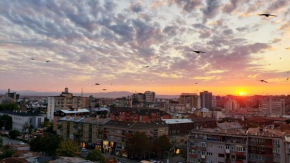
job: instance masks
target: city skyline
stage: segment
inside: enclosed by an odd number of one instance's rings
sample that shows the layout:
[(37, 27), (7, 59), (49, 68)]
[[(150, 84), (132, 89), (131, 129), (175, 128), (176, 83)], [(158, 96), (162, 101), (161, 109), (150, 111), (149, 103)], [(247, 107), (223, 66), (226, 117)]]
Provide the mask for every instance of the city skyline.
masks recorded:
[[(0, 89), (5, 90), (9, 88), (16, 90), (30, 90), (42, 92), (60, 92), (67, 86), (71, 92), (103, 92), (123, 91), (136, 92), (154, 91), (158, 94), (167, 95), (186, 93), (197, 93), (207, 90), (216, 95), (225, 95), (229, 94), (238, 95), (242, 92), (251, 95), (259, 94), (263, 95), (270, 94), (277, 95), (290, 93), (288, 89), (290, 85), (290, 69), (286, 62), (290, 60), (290, 50), (286, 49), (290, 46), (290, 27), (290, 6), (288, 1), (277, 1), (269, 3), (263, 3), (259, 0), (255, 1), (229, 0), (214, 1), (210, 0), (205, 1), (201, 0), (183, 1), (173, 0), (163, 1), (159, 0), (145, 1), (49, 1), (4, 1), (0, 2), (0, 66)], [(278, 17), (263, 17), (256, 14), (270, 13)], [(197, 54), (190, 50), (201, 50), (207, 53)], [(264, 79), (267, 83), (258, 81)]]

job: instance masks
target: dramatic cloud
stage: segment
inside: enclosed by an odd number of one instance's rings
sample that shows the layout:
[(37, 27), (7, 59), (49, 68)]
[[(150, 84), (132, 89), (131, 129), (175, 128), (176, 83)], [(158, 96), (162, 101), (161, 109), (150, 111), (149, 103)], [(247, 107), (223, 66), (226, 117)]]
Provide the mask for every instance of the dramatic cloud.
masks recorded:
[[(203, 87), (224, 86), (234, 81), (237, 85), (252, 84), (250, 80), (259, 77), (266, 79), (281, 79), (288, 66), (289, 53), (283, 47), (289, 47), (290, 43), (287, 38), (290, 32), (289, 19), (290, 8), (288, 1), (266, 2), (243, 0), (227, 0), (223, 1), (215, 0), (169, 0), (165, 1), (157, 0), (152, 1), (100, 0), (61, 0), (41, 1), (1, 0), (0, 5), (0, 89), (11, 87), (15, 89), (48, 91), (52, 89), (61, 89), (67, 86), (78, 91), (82, 88), (93, 91), (100, 91), (100, 87), (92, 87), (92, 83), (99, 82), (110, 91), (126, 90), (133, 91), (147, 89), (165, 89), (174, 86), (190, 87), (196, 81), (203, 82)], [(266, 10), (275, 12), (279, 17), (270, 18), (260, 17), (255, 14)], [(207, 52), (202, 54), (196, 54), (190, 50), (201, 50)], [(112, 87), (109, 83), (115, 83)]]

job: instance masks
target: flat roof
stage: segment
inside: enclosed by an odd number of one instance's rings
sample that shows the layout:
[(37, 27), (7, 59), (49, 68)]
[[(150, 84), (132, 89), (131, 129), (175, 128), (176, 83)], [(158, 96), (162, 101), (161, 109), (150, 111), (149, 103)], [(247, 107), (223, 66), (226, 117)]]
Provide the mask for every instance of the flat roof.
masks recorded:
[(192, 123), (194, 122), (190, 119), (161, 119), (167, 124), (173, 124), (188, 123)]
[(71, 114), (78, 113), (91, 112), (87, 109), (80, 109), (76, 110), (59, 110), (67, 114)]
[(7, 114), (21, 116), (45, 116), (45, 114), (41, 114), (37, 112), (24, 112), (16, 111), (18, 112), (14, 111), (8, 110), (2, 110), (4, 111), (0, 111), (0, 114)]

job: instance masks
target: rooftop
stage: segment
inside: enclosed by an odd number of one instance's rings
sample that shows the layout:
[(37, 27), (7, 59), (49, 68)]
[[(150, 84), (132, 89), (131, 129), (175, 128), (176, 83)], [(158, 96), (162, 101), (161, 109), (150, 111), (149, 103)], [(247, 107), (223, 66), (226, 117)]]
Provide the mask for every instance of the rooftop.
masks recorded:
[(2, 110), (4, 111), (0, 111), (0, 114), (7, 114), (21, 116), (45, 116), (45, 114), (41, 114), (37, 112), (26, 112), (16, 111), (6, 110)]
[(161, 119), (167, 124), (173, 124), (188, 123), (192, 123), (194, 122), (190, 119)]
[(117, 121), (112, 121), (112, 120), (108, 122), (104, 125), (106, 126), (110, 126), (113, 127), (122, 128), (139, 129), (147, 129), (152, 128), (165, 127), (169, 126), (164, 122), (163, 121), (153, 122), (133, 122)]
[(60, 110), (63, 112), (67, 114), (73, 114), (78, 113), (91, 112), (87, 109), (80, 109), (76, 110)]
[(63, 121), (76, 122), (84, 123), (99, 124), (104, 124), (108, 122), (109, 121), (111, 120), (108, 118), (102, 118), (88, 117), (90, 118), (81, 117), (75, 116), (77, 117), (71, 116), (65, 116), (67, 117), (63, 117), (59, 119), (59, 121)]

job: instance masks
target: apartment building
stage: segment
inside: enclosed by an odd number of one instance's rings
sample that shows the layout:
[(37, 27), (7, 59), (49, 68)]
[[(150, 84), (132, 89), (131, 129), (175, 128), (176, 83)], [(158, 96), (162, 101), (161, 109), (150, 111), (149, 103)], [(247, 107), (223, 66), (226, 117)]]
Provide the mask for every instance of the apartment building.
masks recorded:
[(76, 116), (65, 116), (67, 117), (60, 118), (58, 122), (58, 128), (57, 133), (63, 137), (64, 139), (69, 138), (73, 140), (78, 142), (80, 146), (93, 149), (97, 149), (97, 148), (103, 151), (103, 133), (104, 129), (103, 128), (104, 124), (108, 122), (110, 118), (104, 118), (106, 119), (91, 117), (88, 118)]
[(105, 153), (108, 153), (122, 156), (127, 157), (127, 154), (125, 150), (125, 144), (128, 139), (132, 138), (133, 134), (136, 132), (143, 132), (151, 139), (159, 139), (157, 138), (163, 135), (168, 135), (168, 125), (162, 121), (154, 122), (136, 122), (114, 121), (110, 121), (104, 125), (104, 134), (105, 132), (104, 141), (104, 145)]
[(238, 130), (223, 130), (218, 128), (214, 129), (204, 129), (192, 130), (189, 135), (188, 148), (188, 162), (191, 163), (199, 162), (206, 163), (258, 163), (280, 163), (288, 161), (289, 157), (286, 153), (290, 150), (285, 150), (287, 146), (287, 141), (285, 141), (284, 133), (273, 129), (250, 129), (246, 131)]
[(12, 119), (12, 128), (13, 130), (17, 130), (20, 132), (24, 132), (23, 130), (23, 126), (24, 124), (28, 124), (29, 126), (33, 126), (34, 129), (38, 129), (36, 128), (40, 127), (41, 123), (44, 122), (45, 116), (45, 114), (41, 114), (36, 112), (26, 112), (18, 111), (2, 110), (4, 111), (0, 111), (0, 115), (7, 115), (11, 117)]
[(145, 102), (148, 103), (154, 103), (155, 101), (155, 92), (150, 91), (146, 91), (144, 94)]
[(283, 99), (278, 98), (271, 96), (270, 96), (265, 99), (262, 99), (261, 101), (260, 108), (264, 114), (265, 113), (269, 116), (280, 117), (284, 115), (285, 115), (285, 100)]
[(54, 117), (54, 112), (60, 110), (81, 109), (80, 108), (88, 107), (86, 106), (88, 103), (85, 97), (77, 96), (73, 96), (73, 94), (68, 92), (68, 88), (65, 88), (65, 91), (63, 92), (58, 96), (52, 96), (48, 97), (47, 117), (50, 121), (52, 121)]
[(142, 122), (161, 121), (161, 119), (169, 119), (170, 117), (171, 116), (167, 113), (158, 109), (137, 108), (122, 107), (111, 108), (111, 115), (110, 113), (111, 120), (118, 121), (127, 121)]
[(196, 108), (196, 109), (200, 108), (200, 101), (199, 96), (195, 93), (182, 93), (179, 98), (179, 103), (183, 105), (187, 108)]
[(225, 101), (224, 107), (226, 112), (229, 112), (233, 110), (238, 110), (240, 108), (238, 102), (237, 101), (233, 99), (229, 99), (226, 103)]
[(203, 91), (205, 92), (200, 92), (200, 98), (201, 104), (200, 102), (201, 108), (206, 108), (211, 110), (212, 108), (212, 93), (207, 91)]

